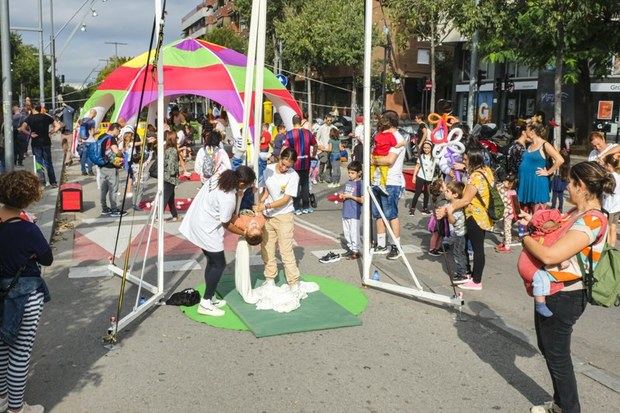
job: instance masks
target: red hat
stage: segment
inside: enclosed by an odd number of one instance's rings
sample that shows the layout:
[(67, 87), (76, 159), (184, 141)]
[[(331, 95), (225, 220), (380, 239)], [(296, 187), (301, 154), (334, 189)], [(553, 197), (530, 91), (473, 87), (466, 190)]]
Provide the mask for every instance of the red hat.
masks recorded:
[(355, 119), (356, 123), (360, 124), (363, 123), (364, 119), (365, 118), (361, 115), (357, 115)]

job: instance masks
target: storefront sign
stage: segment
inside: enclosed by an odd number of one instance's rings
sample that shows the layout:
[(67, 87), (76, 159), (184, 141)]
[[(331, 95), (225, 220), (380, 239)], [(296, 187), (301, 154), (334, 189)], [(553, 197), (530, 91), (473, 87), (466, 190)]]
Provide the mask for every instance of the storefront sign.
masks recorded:
[(613, 101), (598, 101), (598, 104), (597, 119), (604, 120), (610, 120), (612, 119), (613, 109)]
[(594, 92), (620, 92), (620, 83), (592, 83), (591, 86), (591, 91)]

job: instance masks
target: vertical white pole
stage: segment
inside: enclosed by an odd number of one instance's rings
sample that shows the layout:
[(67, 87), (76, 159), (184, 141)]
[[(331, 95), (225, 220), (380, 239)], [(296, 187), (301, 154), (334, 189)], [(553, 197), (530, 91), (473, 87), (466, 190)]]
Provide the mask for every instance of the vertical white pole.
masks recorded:
[[(157, 195), (159, 199), (157, 207), (158, 232), (157, 247), (158, 254), (157, 263), (157, 286), (160, 293), (164, 292), (164, 233), (163, 229), (164, 225), (164, 214), (163, 191), (164, 183), (163, 179), (164, 173), (164, 119), (165, 115), (164, 104), (163, 53), (160, 49), (157, 64), (157, 151), (157, 169), (158, 173), (157, 188)], [(161, 0), (155, 0), (156, 35), (154, 39), (159, 39), (159, 34), (162, 27), (162, 4)]]
[(39, 98), (42, 105), (45, 103), (44, 84), (44, 60), (43, 55), (44, 51), (43, 42), (43, 22), (42, 24), (43, 16), (43, 11), (42, 0), (38, 0), (38, 16), (39, 46), (39, 85), (40, 89)]
[[(365, 33), (364, 66), (363, 105), (364, 122), (363, 157), (364, 172), (363, 177), (364, 192), (367, 191), (370, 185), (369, 171), (370, 159), (370, 121), (371, 109), (370, 104), (371, 82), (371, 72), (372, 32), (372, 14), (373, 0), (365, 0)], [(370, 280), (370, 267), (371, 263), (370, 246), (370, 227), (371, 223), (370, 210), (370, 199), (369, 194), (365, 193), (366, 199), (363, 205), (363, 282)]]
[(259, 0), (254, 0), (252, 3), (252, 8), (250, 26), (248, 50), (246, 69), (246, 73), (244, 89), (244, 100), (243, 104), (244, 110), (242, 123), (242, 137), (243, 141), (240, 149), (244, 152), (247, 150), (247, 143), (251, 136), (249, 126), (251, 107), (251, 103), (254, 79), (254, 72), (256, 56), (256, 42), (259, 19), (260, 4)]
[(54, 16), (53, 7), (53, 0), (50, 0), (50, 14), (51, 36), (51, 42), (50, 40), (51, 48), (51, 100), (52, 108), (55, 112), (56, 106), (56, 81), (55, 77), (56, 75), (55, 46), (54, 21), (53, 14)]
[(259, 12), (257, 39), (256, 71), (255, 94), (254, 119), (254, 138), (253, 161), (254, 171), (258, 176), (258, 169), (260, 146), (260, 142), (262, 127), (263, 95), (264, 74), (266, 35), (266, 22), (267, 0), (259, 0), (260, 7)]
[(308, 106), (307, 111), (308, 111), (307, 116), (308, 123), (311, 129), (312, 129), (313, 120), (312, 107), (312, 86), (311, 81), (309, 76), (310, 74), (309, 68), (306, 68), (305, 74), (306, 73), (307, 105)]

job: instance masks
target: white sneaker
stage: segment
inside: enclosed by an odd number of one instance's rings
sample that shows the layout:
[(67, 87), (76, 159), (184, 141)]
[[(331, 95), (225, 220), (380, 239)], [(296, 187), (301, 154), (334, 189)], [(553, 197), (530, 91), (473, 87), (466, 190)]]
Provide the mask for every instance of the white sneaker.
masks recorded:
[(197, 307), (197, 312), (202, 315), (217, 317), (223, 316), (225, 313), (225, 311), (218, 308), (213, 304), (209, 305), (211, 306), (205, 307), (202, 303)]
[(214, 296), (211, 300), (211, 303), (217, 308), (223, 308), (227, 304), (226, 300), (222, 299), (219, 299)]
[(561, 413), (562, 409), (553, 401), (549, 401), (541, 405), (531, 407), (530, 412), (531, 413)]
[(28, 405), (28, 404), (24, 402), (21, 409), (16, 412), (19, 413), (44, 413), (45, 409), (42, 405)]

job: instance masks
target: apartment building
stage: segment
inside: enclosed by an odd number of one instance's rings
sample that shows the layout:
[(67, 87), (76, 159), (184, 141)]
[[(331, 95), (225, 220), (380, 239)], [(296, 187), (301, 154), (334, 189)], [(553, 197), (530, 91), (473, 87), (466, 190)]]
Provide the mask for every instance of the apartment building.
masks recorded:
[(181, 26), (184, 36), (196, 38), (205, 34), (217, 27), (232, 26), (239, 29), (239, 16), (235, 9), (233, 0), (204, 0), (195, 7), (181, 19)]

